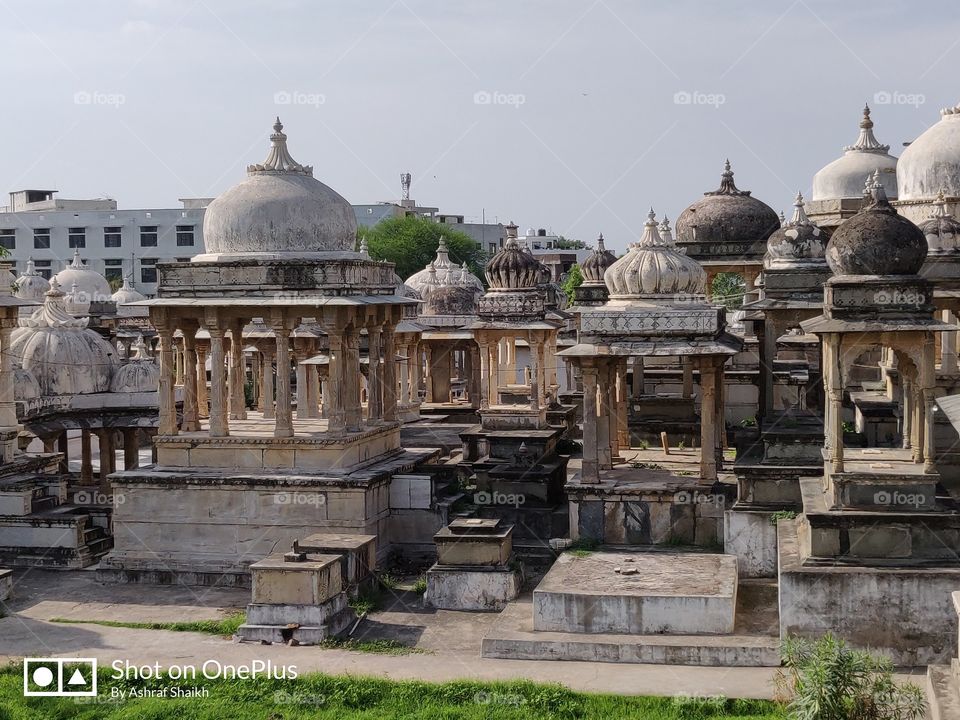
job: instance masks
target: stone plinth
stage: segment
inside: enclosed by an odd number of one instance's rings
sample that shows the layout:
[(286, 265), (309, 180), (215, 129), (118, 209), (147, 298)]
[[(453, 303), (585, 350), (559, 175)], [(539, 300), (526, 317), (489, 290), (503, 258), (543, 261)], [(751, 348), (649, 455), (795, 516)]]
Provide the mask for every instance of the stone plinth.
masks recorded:
[(345, 589), (354, 587), (370, 579), (376, 566), (376, 536), (371, 535), (336, 533), (318, 533), (309, 536), (295, 543), (294, 550), (310, 554), (341, 555), (342, 585)]
[(503, 525), (496, 519), (469, 518), (453, 520), (449, 526), (441, 529), (434, 537), (437, 548), (438, 564), (450, 566), (504, 566), (508, 563), (512, 550), (513, 525)]
[(771, 512), (736, 508), (724, 512), (724, 551), (737, 557), (739, 578), (776, 578), (777, 566), (777, 550), (776, 529)]
[(257, 604), (288, 605), (319, 605), (328, 601), (341, 592), (342, 584), (341, 559), (339, 555), (307, 555), (303, 561), (288, 561), (283, 554), (268, 557), (251, 565), (250, 570), (252, 578), (252, 603)]
[(737, 589), (737, 559), (728, 555), (712, 554), (611, 551), (603, 550), (581, 557), (568, 553), (561, 556), (534, 591), (533, 612), (535, 631), (582, 633), (668, 634), (721, 634), (734, 632)]

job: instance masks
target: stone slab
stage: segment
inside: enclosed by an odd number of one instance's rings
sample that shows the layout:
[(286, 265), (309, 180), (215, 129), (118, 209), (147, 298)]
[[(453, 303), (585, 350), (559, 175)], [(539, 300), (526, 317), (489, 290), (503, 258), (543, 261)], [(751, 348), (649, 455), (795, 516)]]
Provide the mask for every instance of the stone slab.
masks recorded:
[(309, 604), (318, 605), (328, 601), (342, 591), (341, 555), (308, 555), (306, 561), (296, 562), (287, 562), (282, 555), (273, 555), (250, 566), (252, 589), (252, 602), (256, 604), (271, 604), (288, 605)]
[(450, 610), (499, 611), (511, 600), (517, 597), (523, 581), (519, 571), (504, 567), (496, 568), (462, 568), (434, 565), (426, 573), (427, 587), (424, 603), (437, 609)]
[[(715, 554), (621, 551), (603, 550), (581, 557), (568, 553), (561, 556), (534, 591), (534, 629), (540, 631), (587, 633), (668, 634), (720, 634), (734, 632), (737, 586), (737, 560), (734, 556)], [(627, 575), (623, 570), (637, 570)]]
[(368, 578), (376, 567), (376, 536), (372, 535), (345, 533), (316, 533), (296, 542), (297, 546), (301, 552), (312, 554), (341, 554), (342, 582), (344, 588), (360, 583)]
[(776, 528), (771, 519), (773, 513), (748, 510), (739, 510), (735, 509), (724, 512), (724, 548), (726, 553), (736, 556), (739, 577), (744, 578), (777, 577), (777, 547)]

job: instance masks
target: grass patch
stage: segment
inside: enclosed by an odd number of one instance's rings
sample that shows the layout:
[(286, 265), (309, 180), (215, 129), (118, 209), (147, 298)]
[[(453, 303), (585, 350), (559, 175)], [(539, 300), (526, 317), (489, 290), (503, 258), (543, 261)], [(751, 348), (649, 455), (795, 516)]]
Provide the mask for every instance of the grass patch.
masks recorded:
[(566, 552), (576, 557), (582, 558), (588, 556), (598, 548), (600, 544), (598, 540), (590, 537), (581, 537), (574, 541), (567, 547)]
[(770, 519), (772, 525), (776, 526), (779, 520), (786, 520), (795, 519), (798, 514), (796, 511), (790, 510), (780, 510), (782, 511), (777, 511), (771, 514)]
[[(559, 686), (522, 681), (504, 682), (457, 681), (438, 684), (415, 681), (395, 681), (379, 678), (309, 674), (294, 679), (214, 680), (112, 680), (109, 669), (101, 669), (98, 703), (81, 703), (69, 698), (23, 698), (21, 665), (10, 665), (0, 669), (0, 718), (62, 720), (69, 718), (117, 720), (176, 718), (180, 720), (374, 720), (380, 718), (402, 718), (406, 720), (460, 719), (471, 720), (566, 720), (602, 718), (658, 720), (783, 720), (782, 707), (767, 701), (680, 697), (672, 698), (634, 697), (578, 693)], [(208, 697), (142, 697), (111, 700), (112, 690), (156, 690), (177, 687), (181, 688), (202, 687), (209, 693)]]
[(320, 647), (331, 649), (339, 649), (365, 653), (395, 655), (428, 654), (426, 650), (406, 645), (394, 640), (388, 639), (362, 640), (347, 638), (330, 638), (321, 643)]
[(381, 606), (382, 600), (382, 594), (376, 589), (372, 591), (361, 593), (357, 597), (350, 600), (348, 604), (358, 617), (376, 611)]
[(417, 578), (414, 584), (413, 589), (414, 592), (419, 595), (425, 595), (427, 588), (427, 581), (425, 576), (421, 576)]
[(49, 622), (68, 624), (90, 624), (108, 627), (115, 627), (137, 629), (162, 630), (181, 632), (196, 632), (222, 636), (232, 636), (245, 621), (246, 617), (244, 612), (236, 612), (222, 619), (214, 620), (155, 623), (113, 621), (107, 620), (91, 620), (60, 618), (51, 618)]

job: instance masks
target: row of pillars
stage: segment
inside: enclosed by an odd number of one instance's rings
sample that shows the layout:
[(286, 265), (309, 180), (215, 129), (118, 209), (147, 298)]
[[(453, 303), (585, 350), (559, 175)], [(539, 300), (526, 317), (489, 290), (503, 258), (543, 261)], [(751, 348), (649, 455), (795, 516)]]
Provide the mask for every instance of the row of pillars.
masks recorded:
[[(139, 468), (139, 428), (122, 428), (118, 430), (108, 428), (90, 429), (83, 428), (81, 432), (81, 455), (80, 478), (82, 484), (87, 485), (93, 484), (94, 476), (92, 458), (92, 438), (96, 435), (99, 445), (99, 483), (104, 484), (108, 475), (117, 471), (116, 462), (117, 439), (118, 433), (122, 436), (123, 448), (123, 463), (125, 471)], [(44, 453), (60, 453), (61, 457), (58, 471), (64, 473), (68, 472), (69, 462), (68, 437), (67, 431), (63, 429), (60, 433), (42, 438)]]
[[(500, 390), (503, 373), (513, 373), (512, 379), (516, 381), (516, 338), (512, 335), (504, 337), (501, 331), (477, 331), (480, 378), (480, 409), (485, 410), (500, 404)], [(556, 332), (530, 330), (526, 334), (530, 357), (529, 373), (525, 373), (524, 384), (530, 387), (530, 410), (538, 411), (546, 407), (547, 398), (552, 387), (557, 387), (556, 364), (546, 362), (546, 357), (556, 358)], [(502, 368), (501, 361), (507, 364)]]

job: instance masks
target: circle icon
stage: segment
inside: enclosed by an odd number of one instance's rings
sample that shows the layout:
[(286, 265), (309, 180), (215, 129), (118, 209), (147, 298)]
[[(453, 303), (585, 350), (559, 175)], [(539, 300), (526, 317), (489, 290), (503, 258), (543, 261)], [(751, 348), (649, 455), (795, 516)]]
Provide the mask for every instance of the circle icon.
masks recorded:
[(44, 665), (35, 669), (32, 675), (33, 683), (39, 687), (47, 687), (53, 682), (54, 676), (52, 670)]

